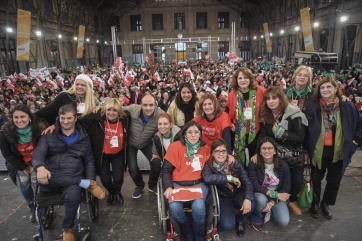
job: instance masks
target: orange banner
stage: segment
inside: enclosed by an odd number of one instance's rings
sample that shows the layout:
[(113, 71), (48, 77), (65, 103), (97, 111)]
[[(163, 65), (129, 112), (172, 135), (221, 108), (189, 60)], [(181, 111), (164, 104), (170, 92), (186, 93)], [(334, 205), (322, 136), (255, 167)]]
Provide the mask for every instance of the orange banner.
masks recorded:
[(263, 23), (264, 32), (266, 44), (266, 48), (267, 52), (271, 53), (272, 51), (272, 45), (271, 40), (269, 36), (268, 25), (267, 23)]
[(17, 35), (17, 46), (16, 57), (16, 61), (29, 61), (30, 53), (30, 34), (31, 16), (31, 12), (19, 9), (18, 10), (18, 14)]
[(314, 51), (314, 47), (312, 34), (312, 30), (311, 26), (310, 17), (309, 8), (305, 8), (300, 10), (302, 27), (303, 36), (305, 48), (305, 51)]
[(81, 25), (80, 24), (79, 29), (78, 43), (77, 52), (77, 58), (83, 58), (84, 41), (85, 33), (85, 26)]

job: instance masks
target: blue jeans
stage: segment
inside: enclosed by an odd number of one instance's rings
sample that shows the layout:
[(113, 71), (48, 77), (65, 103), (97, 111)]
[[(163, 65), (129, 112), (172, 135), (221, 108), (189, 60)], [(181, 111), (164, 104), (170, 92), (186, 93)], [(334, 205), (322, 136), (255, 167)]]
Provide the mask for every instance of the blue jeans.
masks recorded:
[[(288, 225), (290, 219), (288, 207), (286, 202), (282, 201), (280, 201), (274, 205), (271, 209), (271, 220), (275, 221), (277, 225), (281, 226), (283, 227)], [(263, 224), (264, 214), (262, 211), (267, 206), (267, 202), (271, 199), (265, 195), (261, 193), (254, 193), (254, 199), (256, 203), (256, 206), (251, 216), (250, 215), (252, 223), (259, 224)]]
[(76, 216), (77, 212), (79, 206), (82, 201), (83, 196), (82, 195), (82, 189), (79, 185), (82, 177), (76, 178), (78, 177), (69, 177), (60, 175), (55, 175), (54, 172), (49, 180), (49, 184), (41, 187), (43, 191), (54, 192), (61, 192), (64, 202), (65, 212), (65, 216), (63, 220), (62, 229), (71, 229), (74, 225), (74, 220)]
[[(136, 186), (144, 186), (145, 184), (138, 166), (137, 159), (137, 154), (139, 150), (144, 154), (149, 161), (152, 159), (152, 141), (150, 144), (145, 147), (141, 149), (127, 145), (127, 164), (129, 171), (131, 177)], [(158, 176), (153, 175), (154, 170), (153, 169), (151, 164), (151, 167), (148, 185), (150, 186), (148, 187), (153, 187), (157, 186)]]
[[(196, 199), (192, 201), (191, 202), (193, 220), (197, 225), (201, 225), (205, 224), (205, 216), (206, 214), (205, 203), (209, 188), (208, 187), (205, 183), (200, 183), (196, 185), (200, 185), (202, 190), (203, 196), (204, 197), (200, 199)], [(185, 223), (187, 220), (183, 207), (184, 207), (184, 202), (180, 201), (175, 201), (170, 203), (169, 204), (170, 212), (172, 217), (179, 223)], [(178, 184), (174, 183), (174, 186), (179, 186)]]
[(33, 205), (34, 203), (34, 194), (35, 188), (34, 188), (37, 182), (36, 181), (36, 172), (33, 172), (30, 176), (26, 174), (22, 171), (18, 170), (17, 173), (17, 178), (19, 185), (20, 190), (23, 196), (26, 201), (28, 206)]
[[(244, 197), (244, 193), (243, 192), (239, 192), (238, 194), (233, 197), (220, 197), (219, 195), (220, 213), (220, 219), (218, 224), (220, 229), (227, 231), (233, 230), (235, 228), (236, 224), (236, 220), (240, 223), (242, 223), (250, 216), (253, 211), (255, 207), (255, 202), (251, 200), (251, 211), (245, 214), (241, 214), (243, 213), (240, 210), (245, 199)], [(234, 209), (238, 209), (237, 215), (235, 218), (235, 214)]]

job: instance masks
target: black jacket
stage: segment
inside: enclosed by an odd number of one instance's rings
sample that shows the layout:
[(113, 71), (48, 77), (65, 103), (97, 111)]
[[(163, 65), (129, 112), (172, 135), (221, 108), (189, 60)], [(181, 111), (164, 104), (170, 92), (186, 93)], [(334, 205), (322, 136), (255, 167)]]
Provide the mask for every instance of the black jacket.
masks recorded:
[(241, 185), (238, 189), (235, 184), (228, 184), (226, 175), (218, 172), (213, 168), (209, 162), (206, 164), (202, 172), (202, 177), (204, 181), (207, 185), (216, 185), (218, 192), (220, 197), (228, 198), (234, 196), (240, 192), (244, 192), (244, 197), (250, 201), (254, 200), (253, 195), (254, 191), (251, 183), (249, 179), (246, 171), (242, 164), (237, 159), (233, 164), (231, 173), (230, 173), (233, 177), (237, 177), (241, 183)]
[(95, 180), (96, 176), (95, 171), (94, 158), (89, 136), (79, 123), (76, 124), (76, 128), (79, 132), (79, 138), (70, 146), (68, 148), (66, 143), (60, 135), (60, 127), (58, 122), (53, 133), (49, 133), (41, 137), (38, 144), (34, 150), (32, 163), (34, 168), (36, 171), (38, 167), (43, 166), (54, 175), (73, 177), (86, 177), (84, 178)]
[[(104, 142), (105, 137), (104, 118), (101, 117), (100, 112), (102, 111), (98, 111), (98, 113), (92, 113), (78, 120), (80, 124), (84, 127), (88, 134), (90, 138), (94, 155), (96, 171), (97, 174), (99, 174), (100, 168), (102, 163)], [(127, 137), (129, 121), (129, 114), (127, 116), (121, 119), (123, 127), (124, 139), (124, 148), (122, 152), (124, 156), (123, 160), (126, 160), (126, 153)]]

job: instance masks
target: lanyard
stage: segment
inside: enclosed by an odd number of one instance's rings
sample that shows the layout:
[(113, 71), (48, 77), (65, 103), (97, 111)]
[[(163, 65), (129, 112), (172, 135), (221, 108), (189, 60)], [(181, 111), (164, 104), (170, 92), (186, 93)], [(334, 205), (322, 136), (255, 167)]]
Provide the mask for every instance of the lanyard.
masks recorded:
[(119, 123), (119, 119), (118, 118), (116, 129), (115, 135), (113, 135), (111, 127), (110, 127), (108, 119), (107, 120), (108, 127), (111, 131), (110, 132), (113, 138), (116, 134), (117, 136), (118, 129), (119, 124), (118, 126)]

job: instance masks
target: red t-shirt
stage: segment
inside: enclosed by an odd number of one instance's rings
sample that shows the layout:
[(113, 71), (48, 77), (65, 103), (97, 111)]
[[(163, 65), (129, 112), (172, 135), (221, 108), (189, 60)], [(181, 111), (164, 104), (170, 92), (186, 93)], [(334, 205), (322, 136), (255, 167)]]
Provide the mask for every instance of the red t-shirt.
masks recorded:
[(29, 165), (31, 164), (32, 156), (35, 146), (34, 142), (32, 140), (31, 142), (24, 144), (18, 144), (17, 147), (20, 153), (23, 157), (24, 160), (27, 165)]
[(231, 127), (231, 122), (229, 116), (225, 111), (221, 115), (211, 122), (209, 122), (204, 118), (194, 117), (193, 121), (197, 122), (201, 125), (202, 129), (202, 139), (211, 149), (211, 146), (214, 140), (218, 139), (222, 139), (222, 131), (227, 127)]
[(191, 166), (193, 158), (188, 158), (186, 154), (187, 150), (186, 146), (179, 141), (171, 143), (166, 153), (165, 159), (171, 163), (175, 168), (172, 174), (172, 181), (192, 181), (201, 179), (201, 172), (204, 167), (210, 156), (210, 149), (207, 145), (201, 146), (197, 153), (194, 156), (199, 157), (201, 168), (199, 171), (193, 171), (193, 168)]
[[(124, 146), (124, 140), (123, 125), (121, 121), (113, 123), (109, 122), (106, 120), (104, 120), (105, 136), (104, 144), (103, 153), (108, 154), (116, 154), (123, 150)], [(112, 145), (115, 147), (112, 147), (111, 141), (113, 137), (117, 137), (118, 143), (118, 147), (117, 145)]]

